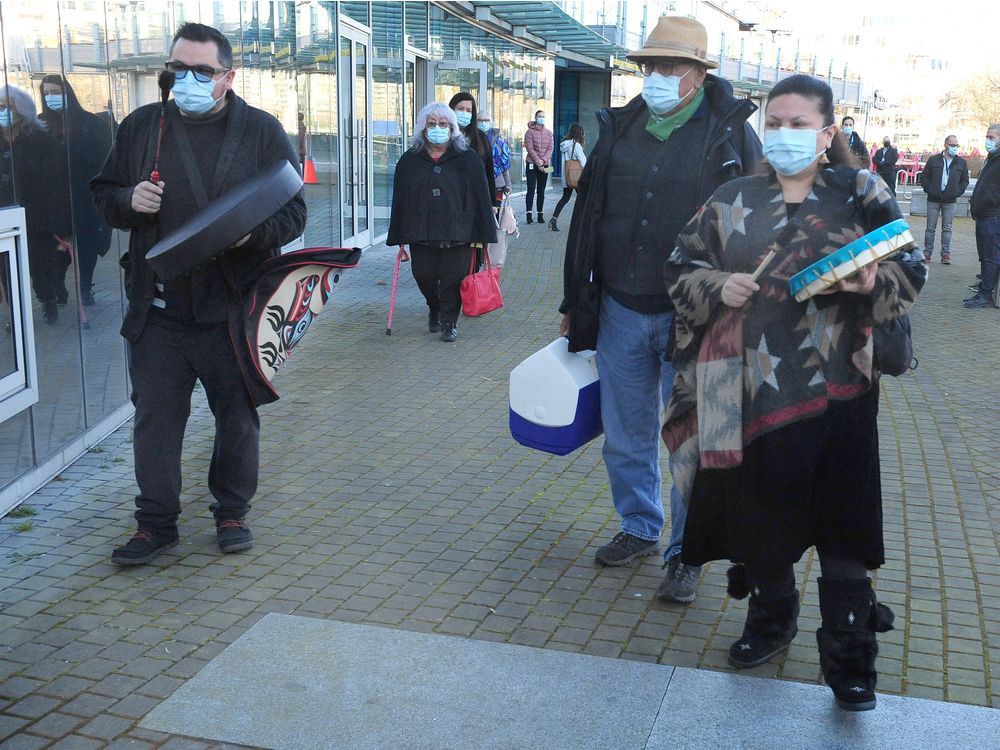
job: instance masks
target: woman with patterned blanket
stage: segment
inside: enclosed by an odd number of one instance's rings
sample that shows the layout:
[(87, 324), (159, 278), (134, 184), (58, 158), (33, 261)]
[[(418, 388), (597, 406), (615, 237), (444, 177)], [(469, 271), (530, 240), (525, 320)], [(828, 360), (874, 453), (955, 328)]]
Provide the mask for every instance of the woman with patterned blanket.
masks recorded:
[[(730, 662), (739, 669), (759, 665), (787, 648), (797, 633), (798, 593), (792, 566), (811, 545), (817, 547), (822, 573), (818, 583), (823, 626), (816, 632), (823, 674), (842, 709), (863, 711), (875, 707), (877, 633), (891, 628), (892, 612), (876, 601), (867, 573), (884, 563), (877, 423), (879, 370), (873, 361), (873, 329), (906, 313), (927, 276), (920, 252), (904, 253), (863, 270), (802, 303), (789, 294), (788, 278), (867, 232), (902, 216), (886, 184), (875, 173), (854, 168), (851, 153), (835, 124), (832, 93), (827, 83), (801, 74), (780, 81), (768, 95), (764, 136), (765, 174), (730, 181), (718, 189), (686, 227), (664, 272), (676, 310), (675, 382), (662, 434), (678, 469), (673, 479), (690, 505), (684, 533), (683, 563), (696, 566), (715, 559), (732, 559), (729, 593), (738, 598), (751, 595), (743, 635), (730, 649)], [(751, 276), (777, 242), (779, 246), (756, 281)]]

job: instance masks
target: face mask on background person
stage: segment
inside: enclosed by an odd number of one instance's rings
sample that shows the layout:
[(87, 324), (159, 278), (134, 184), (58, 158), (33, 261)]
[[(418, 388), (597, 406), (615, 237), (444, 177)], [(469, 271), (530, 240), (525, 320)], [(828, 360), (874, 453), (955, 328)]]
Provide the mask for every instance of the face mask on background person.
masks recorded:
[(986, 139), (984, 143), (985, 143), (985, 148), (988, 153), (994, 153), (1000, 145), (1000, 142)]
[(55, 111), (59, 111), (63, 109), (64, 99), (62, 94), (46, 94), (44, 98), (48, 108)]
[(471, 112), (467, 111), (455, 111), (456, 118), (460, 127), (465, 127), (469, 125), (472, 120), (472, 116)]
[(694, 68), (692, 67), (681, 76), (669, 75), (664, 75), (654, 70), (651, 74), (644, 79), (642, 95), (648, 107), (654, 114), (661, 115), (665, 114), (677, 106), (682, 98), (679, 93), (680, 83)]
[(177, 77), (172, 89), (174, 99), (178, 106), (185, 114), (198, 115), (208, 113), (225, 96), (225, 92), (217, 99), (212, 96), (217, 81), (214, 79), (204, 83), (197, 80), (192, 72), (188, 71), (183, 77)]
[(948, 146), (946, 150), (949, 156), (950, 156), (954, 157), (958, 152), (958, 146)]
[(478, 122), (478, 127), (482, 132), (487, 133), (491, 130), (491, 121), (484, 120)]
[(846, 126), (846, 125), (842, 127), (842, 131), (845, 137), (850, 138), (853, 132), (853, 126)]
[(541, 125), (539, 126), (544, 126), (545, 122), (545, 117), (543, 116), (537, 116), (535, 119), (536, 124)]
[(796, 175), (804, 170), (824, 152), (816, 152), (816, 134), (828, 128), (822, 128), (817, 130), (788, 128), (782, 127), (775, 130), (771, 129), (765, 130), (763, 148), (763, 154), (777, 173), (786, 176)]
[(8, 109), (0, 110), (0, 127), (7, 128), (11, 127), (13, 119), (13, 114), (12, 110)]
[(427, 137), (430, 142), (436, 145), (444, 144), (448, 142), (450, 137), (450, 128), (446, 127), (427, 127)]
[(886, 141), (883, 141), (883, 147), (886, 148), (890, 148), (891, 144), (892, 143), (888, 140), (884, 140)]

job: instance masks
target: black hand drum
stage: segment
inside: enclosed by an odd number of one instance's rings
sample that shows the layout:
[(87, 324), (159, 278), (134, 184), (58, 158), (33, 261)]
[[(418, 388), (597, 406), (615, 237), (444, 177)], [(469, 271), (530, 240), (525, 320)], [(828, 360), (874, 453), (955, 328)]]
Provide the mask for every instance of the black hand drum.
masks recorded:
[(193, 216), (188, 222), (160, 239), (146, 254), (147, 261), (162, 279), (170, 280), (210, 260), (231, 246), (279, 210), (302, 188), (303, 182), (297, 170), (286, 160), (281, 160), (246, 184), (225, 193)]

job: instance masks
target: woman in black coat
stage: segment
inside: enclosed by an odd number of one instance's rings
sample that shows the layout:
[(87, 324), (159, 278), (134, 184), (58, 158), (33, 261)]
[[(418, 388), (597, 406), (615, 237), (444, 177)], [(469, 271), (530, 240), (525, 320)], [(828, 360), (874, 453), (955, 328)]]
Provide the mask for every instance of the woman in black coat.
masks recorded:
[[(110, 247), (111, 229), (100, 217), (93, 204), (88, 181), (100, 172), (112, 142), (112, 132), (108, 119), (84, 110), (70, 84), (60, 75), (53, 74), (44, 76), (40, 85), (43, 105), (40, 117), (59, 144), (61, 152), (68, 155), (69, 183), (82, 304), (91, 306), (95, 302), (92, 289), (94, 271), (98, 257), (105, 255)], [(65, 302), (62, 292), (60, 301)]]
[(18, 205), (24, 207), (28, 252), (28, 264), (33, 289), (42, 306), (45, 321), (52, 325), (58, 321), (57, 300), (64, 289), (63, 282), (70, 260), (68, 254), (59, 248), (59, 239), (67, 239), (72, 233), (65, 157), (54, 138), (47, 132), (45, 124), (37, 117), (34, 102), (27, 92), (12, 86), (0, 87), (0, 206)]
[(391, 245), (409, 245), (413, 275), (429, 307), (428, 324), (430, 333), (441, 331), (441, 341), (451, 342), (457, 338), (457, 318), (461, 308), (460, 287), (462, 280), (468, 273), (474, 254), (472, 243), (496, 242), (496, 225), (492, 209), (493, 201), (480, 157), (472, 150), (460, 129), (454, 112), (443, 103), (435, 102), (424, 107), (418, 114), (413, 144), (401, 157), (395, 168), (390, 224), (386, 244)]
[(486, 134), (478, 129), (478, 113), (475, 99), (470, 93), (461, 92), (454, 95), (449, 102), (449, 106), (455, 113), (461, 132), (465, 137), (471, 149), (482, 159), (487, 180), (494, 207), (498, 208), (500, 204), (497, 194), (493, 164), (492, 147)]

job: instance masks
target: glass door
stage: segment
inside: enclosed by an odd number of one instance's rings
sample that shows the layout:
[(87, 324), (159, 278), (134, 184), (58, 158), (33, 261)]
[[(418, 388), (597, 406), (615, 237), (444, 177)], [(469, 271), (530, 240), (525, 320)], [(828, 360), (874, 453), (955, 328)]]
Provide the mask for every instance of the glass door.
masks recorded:
[(463, 92), (471, 93), (476, 99), (477, 110), (489, 109), (488, 104), (484, 102), (486, 91), (486, 63), (470, 61), (428, 61), (428, 90), (433, 91), (434, 100), (447, 104), (456, 93)]
[(369, 64), (370, 34), (342, 24), (340, 42), (340, 82), (341, 104), (340, 110), (341, 136), (341, 214), (343, 245), (363, 247), (372, 244), (371, 212), (372, 132), (369, 126), (371, 106), (371, 72)]

